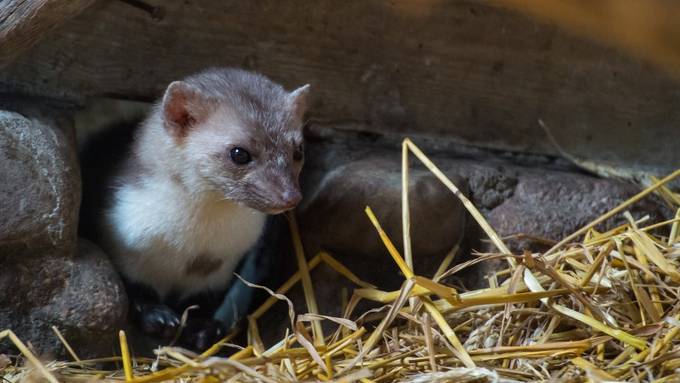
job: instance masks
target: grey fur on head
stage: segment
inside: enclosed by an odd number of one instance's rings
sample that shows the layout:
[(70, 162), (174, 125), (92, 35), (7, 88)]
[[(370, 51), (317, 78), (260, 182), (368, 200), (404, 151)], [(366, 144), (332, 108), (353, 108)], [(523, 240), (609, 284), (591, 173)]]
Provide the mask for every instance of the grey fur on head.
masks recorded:
[[(262, 75), (238, 69), (222, 68), (213, 68), (171, 83), (168, 87), (156, 111), (157, 118), (149, 120), (162, 124), (171, 144), (170, 152), (175, 162), (173, 177), (179, 180), (194, 193), (214, 194), (268, 213), (277, 213), (293, 208), (301, 198), (298, 178), (302, 165), (302, 119), (306, 108), (309, 86), (305, 85), (291, 92)], [(239, 163), (234, 158), (233, 150), (238, 150), (244, 163)]]
[[(275, 130), (285, 126), (291, 116), (290, 111), (291, 103), (290, 94), (280, 85), (273, 82), (268, 78), (260, 74), (239, 69), (224, 69), (212, 68), (200, 73), (187, 77), (184, 82), (197, 90), (202, 96), (212, 98), (233, 106), (238, 106), (242, 115), (247, 120), (243, 122), (260, 123), (265, 129)], [(309, 86), (307, 85), (297, 89), (307, 90)], [(302, 110), (307, 106), (301, 105)]]
[[(291, 93), (287, 92), (281, 85), (273, 82), (264, 75), (239, 69), (229, 68), (211, 68), (188, 77), (180, 81), (171, 83), (168, 90), (175, 86), (180, 86), (197, 98), (197, 108), (205, 108), (208, 103), (228, 105), (236, 110), (244, 123), (249, 124), (259, 123), (265, 129), (274, 133), (279, 129), (287, 124), (291, 118), (301, 118), (306, 108), (306, 95), (309, 89), (309, 85), (302, 86)], [(203, 111), (198, 109), (198, 113)]]

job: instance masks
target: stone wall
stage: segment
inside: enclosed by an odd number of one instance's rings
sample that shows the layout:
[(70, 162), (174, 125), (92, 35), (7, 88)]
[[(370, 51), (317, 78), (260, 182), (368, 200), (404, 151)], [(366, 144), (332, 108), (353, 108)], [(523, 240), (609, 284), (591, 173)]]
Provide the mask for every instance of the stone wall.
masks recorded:
[[(297, 211), (305, 249), (309, 258), (321, 249), (326, 250), (363, 280), (386, 290), (398, 290), (404, 279), (364, 212), (365, 206), (370, 206), (397, 248), (402, 250), (401, 203), (401, 155), (399, 135), (367, 135), (363, 133), (321, 129), (310, 133), (306, 167), (303, 172), (304, 201)], [(641, 190), (637, 185), (619, 180), (600, 178), (583, 172), (563, 160), (551, 157), (482, 150), (430, 138), (414, 140), (479, 209), (515, 253), (544, 250), (623, 202)], [(477, 252), (497, 252), (485, 235), (452, 193), (414, 158), (411, 158), (410, 186), (411, 233), (415, 273), (431, 277), (450, 250), (457, 249), (454, 264), (473, 259)], [(349, 290), (357, 287), (328, 266), (319, 266), (312, 274), (321, 312), (328, 315), (342, 316), (342, 288)], [(459, 289), (488, 287), (489, 270), (505, 265), (500, 261), (482, 263), (445, 280)], [(673, 213), (662, 201), (653, 196), (631, 207), (630, 212), (637, 219), (646, 218), (651, 223), (672, 217)], [(263, 336), (270, 344), (284, 336), (286, 323), (285, 305), (281, 305), (260, 321)], [(296, 313), (306, 312), (304, 294), (299, 286), (288, 294), (296, 304)], [(619, 215), (596, 228), (602, 231), (622, 223), (625, 219)], [(290, 262), (289, 275), (294, 271), (294, 263)]]
[[(57, 111), (33, 100), (26, 103), (12, 103), (13, 111), (0, 111), (0, 215), (0, 317), (0, 329), (13, 329), (24, 341), (28, 341), (40, 352), (61, 355), (66, 351), (51, 329), (55, 325), (64, 336), (78, 346), (80, 354), (86, 356), (108, 352), (115, 339), (114, 335), (125, 323), (127, 308), (126, 296), (119, 278), (105, 254), (94, 245), (78, 239), (78, 211), (80, 203), (80, 177), (73, 122), (68, 113)], [(9, 345), (0, 342), (0, 350), (6, 350)]]

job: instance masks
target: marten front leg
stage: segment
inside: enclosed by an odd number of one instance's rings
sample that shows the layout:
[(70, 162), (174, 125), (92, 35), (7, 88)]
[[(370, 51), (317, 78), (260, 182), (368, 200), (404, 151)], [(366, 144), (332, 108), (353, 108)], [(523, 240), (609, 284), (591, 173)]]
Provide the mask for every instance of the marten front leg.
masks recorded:
[(166, 339), (171, 339), (176, 335), (180, 325), (180, 316), (169, 306), (163, 303), (157, 293), (150, 288), (141, 284), (126, 282), (126, 286), (130, 304), (132, 319), (136, 326), (149, 335)]
[(213, 318), (214, 313), (222, 298), (225, 294), (225, 290), (219, 290), (215, 291), (204, 291), (174, 302), (171, 296), (167, 303), (178, 313), (187, 312), (187, 320), (179, 338), (179, 344), (182, 346), (197, 352), (203, 351), (217, 342), (226, 335), (228, 328), (226, 324)]
[(202, 318), (199, 320), (189, 320), (186, 327), (182, 331), (179, 343), (188, 348), (197, 352), (201, 352), (213, 345), (226, 336), (227, 332), (226, 326), (220, 321), (210, 318)]
[(161, 303), (154, 303), (139, 301), (132, 301), (132, 310), (134, 317), (136, 323), (143, 332), (149, 335), (166, 339), (170, 339), (174, 337), (178, 330), (180, 325), (180, 319), (176, 312), (166, 305)]

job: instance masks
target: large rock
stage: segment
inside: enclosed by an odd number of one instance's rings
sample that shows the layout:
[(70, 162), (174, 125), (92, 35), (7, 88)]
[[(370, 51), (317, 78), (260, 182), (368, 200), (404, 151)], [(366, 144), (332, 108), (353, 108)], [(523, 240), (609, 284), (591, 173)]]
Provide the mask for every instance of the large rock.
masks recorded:
[[(25, 341), (29, 341), (39, 353), (62, 354), (64, 349), (50, 327), (57, 326), (80, 355), (111, 354), (109, 346), (115, 338), (115, 331), (123, 326), (127, 310), (127, 299), (121, 283), (113, 267), (105, 255), (92, 244), (77, 242), (78, 211), (80, 202), (80, 178), (72, 120), (66, 113), (54, 111), (44, 102), (26, 102), (10, 99), (12, 108), (20, 112), (0, 111), (0, 226), (0, 292), (0, 329), (12, 329)], [(9, 343), (4, 342), (0, 347), (6, 349)]]
[[(117, 331), (123, 327), (127, 311), (127, 300), (122, 283), (106, 255), (94, 245), (84, 240), (79, 243), (77, 255), (70, 257), (46, 253), (39, 256), (16, 259), (9, 257), (0, 257), (0, 303), (0, 329), (11, 329), (24, 341), (29, 341), (41, 354), (64, 355), (64, 348), (50, 327), (56, 326), (80, 356), (107, 355), (111, 353)], [(0, 350), (7, 348), (8, 343), (1, 343)]]
[(72, 253), (76, 246), (78, 209), (80, 201), (80, 182), (72, 123), (63, 118), (33, 113), (30, 118), (14, 112), (0, 111), (0, 185), (0, 256), (14, 258), (18, 256), (36, 256), (43, 251), (65, 255)]
[(512, 196), (515, 190), (517, 183), (517, 176), (516, 171), (506, 166), (499, 166), (492, 163), (463, 161), (453, 161), (452, 170), (464, 177), (468, 183), (470, 191), (470, 198), (478, 209), (483, 212), (488, 211), (496, 207)]
[[(373, 156), (368, 158), (346, 162), (334, 168), (323, 170), (324, 174), (319, 181), (305, 190), (306, 198), (298, 210), (300, 226), (309, 256), (321, 249), (328, 250), (353, 271), (366, 280), (379, 283), (381, 287), (397, 288), (403, 279), (364, 210), (366, 206), (370, 206), (384, 229), (401, 253), (403, 248), (402, 241), (401, 164), (397, 156)], [(444, 257), (461, 239), (465, 230), (465, 216), (463, 206), (448, 189), (428, 171), (420, 168), (413, 168), (410, 173), (409, 193), (410, 201), (412, 246), (415, 272), (425, 275), (431, 275)], [(463, 188), (463, 193), (467, 192), (466, 183), (459, 177), (455, 177), (454, 182)]]
[[(491, 211), (488, 215), (489, 222), (501, 236), (523, 234), (558, 241), (574, 232), (639, 192), (641, 188), (635, 185), (611, 179), (603, 179), (571, 172), (530, 169), (524, 169), (520, 174), (517, 185), (512, 196)], [(652, 222), (657, 222), (667, 217), (670, 212), (653, 195), (633, 205), (629, 210), (635, 218), (641, 218), (646, 215), (650, 216)], [(535, 240), (526, 239), (507, 241), (513, 251), (521, 251), (526, 248), (534, 251), (545, 249), (547, 245)], [(598, 227), (600, 231), (625, 221), (622, 215), (611, 219)]]
[[(359, 275), (383, 288), (396, 288), (402, 280), (362, 209), (367, 205), (371, 206), (396, 246), (401, 251), (400, 140), (395, 136), (341, 133), (329, 129), (310, 134), (308, 156), (303, 179), (305, 198), (299, 210), (302, 234), (310, 257), (320, 248), (328, 249)], [(639, 186), (611, 179), (603, 179), (585, 174), (567, 161), (547, 156), (484, 151), (433, 138), (419, 137), (415, 140), (438, 166), (460, 187), (468, 191), (469, 198), (501, 236), (524, 234), (558, 241), (640, 191)], [(465, 233), (457, 261), (465, 261), (476, 251), (496, 251), (477, 223), (470, 219), (452, 194), (447, 190), (426, 170), (418, 167), (418, 160), (411, 160), (412, 233), (416, 273), (427, 275), (459, 237), (452, 233)], [(657, 199), (649, 198), (631, 207), (633, 215), (639, 217), (649, 214), (653, 220), (667, 218), (669, 213)], [(474, 287), (485, 283), (481, 277), (497, 264), (456, 274), (467, 287)], [(546, 249), (539, 241), (508, 241), (513, 251)], [(624, 220), (620, 217), (605, 224), (605, 228)]]

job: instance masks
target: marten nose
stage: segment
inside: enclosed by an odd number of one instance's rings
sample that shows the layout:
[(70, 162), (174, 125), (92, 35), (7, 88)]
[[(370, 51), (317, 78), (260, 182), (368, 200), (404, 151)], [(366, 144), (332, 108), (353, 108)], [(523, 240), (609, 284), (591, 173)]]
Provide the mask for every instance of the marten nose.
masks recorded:
[(301, 192), (297, 189), (293, 189), (291, 190), (287, 190), (282, 193), (280, 203), (281, 201), (281, 207), (287, 210), (296, 207), (302, 198)]

